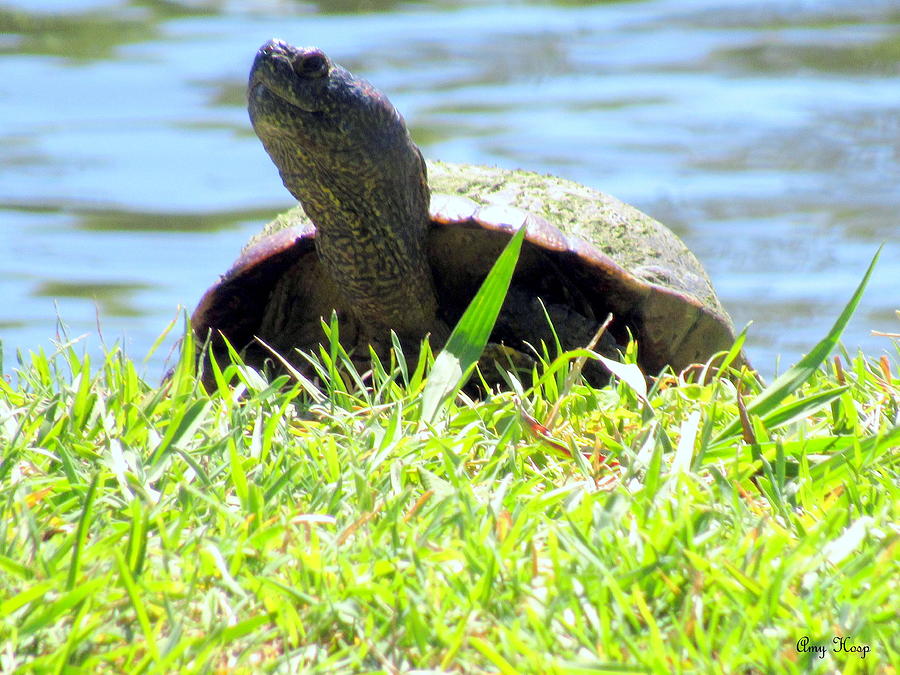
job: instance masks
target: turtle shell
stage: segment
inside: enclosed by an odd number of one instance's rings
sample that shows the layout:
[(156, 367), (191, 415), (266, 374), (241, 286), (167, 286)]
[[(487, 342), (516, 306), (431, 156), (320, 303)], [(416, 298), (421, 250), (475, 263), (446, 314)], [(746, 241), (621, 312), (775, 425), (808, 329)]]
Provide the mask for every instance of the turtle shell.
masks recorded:
[[(614, 314), (613, 334), (623, 340), (629, 332), (638, 340), (639, 363), (649, 375), (668, 365), (677, 370), (705, 361), (716, 352), (729, 349), (735, 339), (731, 323), (700, 263), (675, 234), (639, 210), (603, 193), (565, 179), (526, 172), (478, 166), (428, 162), (432, 222), (428, 250), (442, 318), (453, 326), (512, 234), (524, 225), (527, 236), (512, 283), (552, 303), (561, 303), (600, 323), (610, 311)], [(275, 219), (251, 241), (229, 271), (206, 292), (192, 316), (192, 327), (201, 341), (211, 334), (215, 351), (225, 354), (219, 336), (221, 332), (235, 348), (244, 349), (247, 362), (258, 366), (270, 354), (255, 341), (256, 337), (286, 356), (295, 348), (312, 349), (321, 338), (320, 317), (328, 317), (333, 309), (349, 317), (347, 301), (325, 273), (315, 254), (315, 229), (298, 206)], [(342, 339), (349, 337), (342, 321)]]

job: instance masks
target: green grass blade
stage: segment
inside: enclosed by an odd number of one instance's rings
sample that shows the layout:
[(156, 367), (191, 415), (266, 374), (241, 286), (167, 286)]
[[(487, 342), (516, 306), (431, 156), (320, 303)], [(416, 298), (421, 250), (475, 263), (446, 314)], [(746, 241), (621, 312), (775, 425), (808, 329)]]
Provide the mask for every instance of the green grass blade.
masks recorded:
[(203, 423), (207, 416), (212, 404), (209, 399), (201, 398), (178, 410), (174, 415), (171, 423), (159, 445), (154, 451), (149, 463), (154, 464), (161, 459), (170, 447), (177, 445), (186, 439), (191, 438)]
[(55, 579), (47, 579), (39, 582), (23, 591), (17, 593), (0, 602), (0, 618), (5, 620), (12, 614), (29, 603), (39, 600), (47, 593), (52, 590), (56, 590), (57, 582)]
[(510, 663), (505, 659), (495, 647), (485, 640), (478, 637), (473, 636), (469, 638), (469, 644), (477, 650), (493, 665), (504, 675), (516, 675), (519, 671)]
[(179, 356), (171, 377), (173, 391), (180, 392), (190, 391), (195, 385), (194, 373), (196, 372), (196, 348), (193, 330), (190, 323), (190, 319), (185, 312), (183, 316), (184, 327)]
[(42, 598), (40, 604), (35, 607), (35, 611), (19, 628), (20, 633), (27, 636), (36, 634), (52, 625), (62, 617), (69, 616), (70, 611), (108, 586), (109, 582), (109, 575), (106, 575), (84, 580), (73, 589), (68, 589), (59, 595), (49, 594)]
[(130, 529), (126, 553), (129, 568), (136, 577), (141, 574), (147, 553), (147, 521), (146, 514), (139, 500), (133, 500), (130, 507), (131, 517), (129, 524)]
[[(180, 315), (185, 316), (184, 320), (186, 328), (190, 328), (190, 318), (186, 313), (183, 308), (179, 307), (178, 312), (171, 320), (163, 330), (161, 334), (155, 339), (145, 356), (143, 360), (145, 364), (149, 362), (153, 355), (168, 336), (178, 321)], [(191, 342), (191, 346), (193, 346), (193, 336), (192, 332), (190, 336)], [(185, 333), (186, 339), (188, 334)]]
[(238, 452), (233, 439), (228, 439), (228, 452), (231, 475), (235, 490), (243, 508), (248, 509), (249, 489), (246, 475), (242, 465), (242, 457)]
[(122, 552), (118, 549), (112, 549), (114, 554), (120, 579), (128, 595), (145, 638), (148, 651), (154, 660), (158, 660), (160, 655), (152, 625), (143, 598), (142, 590), (137, 586)]
[(81, 556), (87, 541), (87, 532), (90, 522), (90, 517), (99, 477), (99, 473), (95, 473), (86, 493), (81, 515), (79, 520), (72, 552), (72, 559), (70, 565), (66, 586), (66, 590), (71, 591), (74, 587), (79, 573), (81, 561)]
[(219, 640), (221, 644), (226, 645), (232, 642), (248, 635), (261, 628), (268, 626), (273, 621), (274, 615), (264, 614), (252, 617), (237, 624), (223, 629)]
[(643, 374), (637, 364), (631, 363), (623, 363), (603, 356), (598, 354), (596, 358), (600, 360), (608, 370), (620, 380), (629, 386), (643, 403), (647, 403), (647, 391), (646, 382)]
[(791, 402), (780, 407), (762, 418), (767, 429), (771, 430), (775, 428), (811, 415), (817, 410), (828, 405), (834, 400), (841, 397), (849, 388), (849, 384), (836, 389), (823, 391)]
[(463, 385), (466, 378), (480, 357), (490, 336), (506, 295), (518, 259), (526, 228), (522, 226), (512, 238), (498, 258), (482, 285), (451, 334), (444, 348), (438, 355), (424, 388), (421, 421), (427, 423), (432, 422), (442, 403)]
[(871, 437), (854, 444), (849, 444), (845, 447), (833, 453), (825, 460), (810, 467), (810, 477), (817, 482), (829, 479), (835, 484), (854, 480), (851, 460), (857, 453), (868, 458), (867, 462), (873, 463), (881, 460), (882, 456), (893, 453), (893, 465), (897, 465), (897, 449), (900, 445), (900, 424), (877, 436)]
[[(858, 287), (829, 332), (818, 344), (795, 365), (778, 378), (748, 404), (746, 412), (760, 416), (768, 415), (786, 398), (792, 394), (815, 373), (836, 347), (842, 333), (856, 309), (861, 299), (879, 258), (883, 247), (879, 247)], [(713, 441), (714, 446), (740, 432), (740, 419), (736, 416), (734, 420), (721, 431)]]

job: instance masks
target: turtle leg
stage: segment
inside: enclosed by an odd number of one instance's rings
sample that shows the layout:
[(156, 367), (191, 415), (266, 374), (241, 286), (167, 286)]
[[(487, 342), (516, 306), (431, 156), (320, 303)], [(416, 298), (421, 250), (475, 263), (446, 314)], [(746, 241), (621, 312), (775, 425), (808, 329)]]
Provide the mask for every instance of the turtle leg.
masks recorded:
[[(547, 344), (552, 355), (555, 342), (553, 332), (547, 320), (548, 316), (563, 348), (567, 350), (585, 347), (591, 342), (601, 323), (581, 314), (565, 304), (544, 304), (532, 293), (512, 285), (509, 290), (496, 325), (493, 338), (529, 353), (531, 349), (527, 345), (539, 349), (542, 341)], [(588, 360), (583, 371), (586, 378), (593, 385), (602, 386), (609, 380), (608, 372), (595, 360)], [(594, 350), (609, 358), (617, 358), (617, 351), (622, 348), (607, 331)]]

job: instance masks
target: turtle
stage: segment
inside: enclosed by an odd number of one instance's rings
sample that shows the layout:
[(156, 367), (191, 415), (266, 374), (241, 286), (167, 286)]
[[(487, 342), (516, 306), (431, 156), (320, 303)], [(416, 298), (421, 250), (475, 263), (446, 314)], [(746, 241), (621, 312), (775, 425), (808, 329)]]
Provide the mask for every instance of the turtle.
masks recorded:
[[(244, 250), (232, 267), (205, 292), (190, 320), (200, 342), (210, 338), (215, 359), (226, 355), (223, 337), (243, 353), (246, 363), (262, 368), (272, 349), (301, 366), (296, 350), (312, 350), (323, 340), (321, 321), (335, 311), (340, 318), (341, 341), (359, 355), (390, 350), (392, 330), (404, 349), (416, 350), (426, 335), (434, 348), (442, 345), (513, 232), (527, 228), (521, 254), (491, 341), (525, 352), (558, 339), (564, 348), (585, 347), (608, 312), (614, 316), (608, 335), (597, 350), (614, 354), (631, 336), (637, 343), (638, 362), (644, 372), (654, 374), (668, 366), (678, 371), (730, 348), (734, 341), (733, 326), (700, 262), (674, 233), (644, 213), (604, 193), (565, 179), (526, 171), (424, 160), (403, 119), (384, 93), (334, 62), (318, 47), (297, 47), (280, 40), (270, 40), (257, 51), (249, 76), (248, 109), (253, 128), (299, 206), (275, 218)], [(585, 370), (588, 379), (602, 385), (604, 369)]]

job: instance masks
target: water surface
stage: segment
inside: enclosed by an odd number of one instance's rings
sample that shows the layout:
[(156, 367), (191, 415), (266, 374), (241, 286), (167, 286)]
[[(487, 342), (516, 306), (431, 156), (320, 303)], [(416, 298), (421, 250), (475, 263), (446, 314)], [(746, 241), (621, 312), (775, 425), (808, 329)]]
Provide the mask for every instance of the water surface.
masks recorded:
[[(15, 350), (53, 349), (59, 317), (93, 354), (101, 342), (123, 341), (129, 354), (140, 359), (181, 306), (191, 310), (205, 288), (231, 264), (246, 237), (293, 202), (250, 128), (244, 107), (246, 76), (256, 48), (272, 36), (325, 48), (334, 59), (380, 86), (404, 114), (427, 157), (556, 173), (614, 194), (672, 227), (701, 258), (738, 328), (753, 320), (747, 344), (752, 361), (767, 374), (793, 361), (825, 334), (881, 242), (888, 242), (863, 304), (844, 338), (849, 348), (860, 345), (874, 355), (891, 348), (887, 340), (869, 335), (871, 328), (897, 331), (900, 279), (900, 10), (893, 1), (754, 2), (701, 0), (654, 0), (631, 2), (507, 2), (484, 0), (424, 3), (357, 1), (307, 3), (282, 0), (187, 2), (140, 0), (0, 0), (0, 332), (7, 371), (15, 364)], [(151, 377), (163, 371), (164, 348), (146, 366)]]

